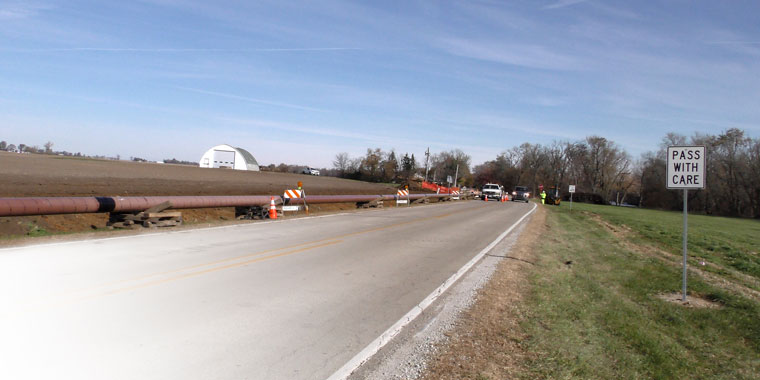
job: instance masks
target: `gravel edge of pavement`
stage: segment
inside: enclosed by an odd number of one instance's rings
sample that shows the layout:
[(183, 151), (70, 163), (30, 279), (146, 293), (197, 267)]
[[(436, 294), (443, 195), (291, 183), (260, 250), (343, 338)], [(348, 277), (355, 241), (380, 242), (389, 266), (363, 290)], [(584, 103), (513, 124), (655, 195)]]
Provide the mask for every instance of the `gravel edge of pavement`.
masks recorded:
[(477, 300), (478, 292), (488, 284), (501, 263), (517, 242), (526, 225), (531, 221), (535, 214), (533, 211), (526, 219), (494, 247), (448, 290), (408, 325), (384, 347), (352, 373), (347, 379), (352, 380), (365, 379), (370, 380), (391, 379), (408, 380), (420, 378), (427, 372), (430, 360), (444, 349), (449, 339), (450, 332), (460, 325), (462, 314), (470, 309)]

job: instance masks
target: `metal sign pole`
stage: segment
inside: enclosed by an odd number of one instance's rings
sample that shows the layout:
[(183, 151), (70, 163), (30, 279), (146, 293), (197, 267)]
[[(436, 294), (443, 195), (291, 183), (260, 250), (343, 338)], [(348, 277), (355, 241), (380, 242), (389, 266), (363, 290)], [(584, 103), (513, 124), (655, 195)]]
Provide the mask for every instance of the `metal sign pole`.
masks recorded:
[[(573, 197), (573, 195), (575, 191), (575, 185), (569, 185), (568, 190), (570, 194), (570, 211), (572, 211)], [(557, 186), (557, 189), (559, 189), (559, 186)]]
[(425, 182), (429, 181), (428, 180), (429, 166), (429, 147), (428, 147), (425, 153), (426, 158), (425, 173)]
[(682, 241), (683, 248), (683, 270), (682, 301), (686, 303), (687, 297), (687, 252), (688, 218), (687, 208), (688, 198), (688, 190), (684, 188), (683, 193), (684, 200), (683, 201), (683, 243)]
[(454, 180), (453, 186), (455, 187), (457, 186), (458, 174), (459, 164), (457, 164)]
[(309, 209), (307, 204), (305, 190), (302, 190), (302, 194), (304, 207), (306, 215), (309, 215)]
[(694, 145), (690, 146), (682, 145), (677, 146), (668, 146), (667, 152), (666, 189), (683, 189), (683, 225), (682, 248), (683, 252), (682, 295), (682, 303), (687, 301), (688, 254), (687, 250), (688, 246), (688, 189), (705, 189), (706, 167), (706, 147), (701, 145)]

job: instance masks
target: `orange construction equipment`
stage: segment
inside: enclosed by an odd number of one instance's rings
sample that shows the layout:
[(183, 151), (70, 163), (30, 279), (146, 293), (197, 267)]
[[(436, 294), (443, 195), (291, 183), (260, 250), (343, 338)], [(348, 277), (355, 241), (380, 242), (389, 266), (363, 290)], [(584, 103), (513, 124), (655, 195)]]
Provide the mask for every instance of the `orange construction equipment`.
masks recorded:
[(275, 204), (274, 196), (273, 195), (270, 199), (270, 203), (269, 216), (270, 219), (277, 219), (277, 212)]

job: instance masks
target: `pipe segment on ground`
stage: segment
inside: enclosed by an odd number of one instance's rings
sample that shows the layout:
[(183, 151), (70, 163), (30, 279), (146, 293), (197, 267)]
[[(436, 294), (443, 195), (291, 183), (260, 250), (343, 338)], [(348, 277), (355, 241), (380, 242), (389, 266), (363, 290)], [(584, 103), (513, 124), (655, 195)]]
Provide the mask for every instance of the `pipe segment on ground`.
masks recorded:
[[(273, 196), (158, 196), (135, 197), (40, 197), (18, 198), (0, 198), (0, 216), (20, 216), (66, 214), (93, 213), (112, 212), (117, 213), (140, 212), (168, 201), (173, 209), (209, 208), (220, 207), (242, 207), (268, 205)], [(306, 204), (333, 203), (366, 202), (377, 200), (390, 201), (407, 198), (394, 195), (313, 195), (306, 198)], [(451, 196), (447, 194), (410, 194), (408, 198), (412, 200), (427, 198), (442, 198)], [(288, 204), (303, 204), (303, 199), (294, 198), (289, 200)], [(282, 197), (274, 196), (277, 203), (282, 203)]]

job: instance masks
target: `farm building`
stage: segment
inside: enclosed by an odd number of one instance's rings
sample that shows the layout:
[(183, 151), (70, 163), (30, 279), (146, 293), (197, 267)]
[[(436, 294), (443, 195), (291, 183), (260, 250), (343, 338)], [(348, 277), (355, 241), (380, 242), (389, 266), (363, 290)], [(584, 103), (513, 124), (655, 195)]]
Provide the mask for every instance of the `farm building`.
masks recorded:
[(203, 168), (227, 168), (239, 170), (243, 170), (260, 171), (259, 166), (255, 158), (247, 151), (241, 148), (233, 147), (229, 145), (224, 144), (211, 147), (201, 158), (198, 165)]

